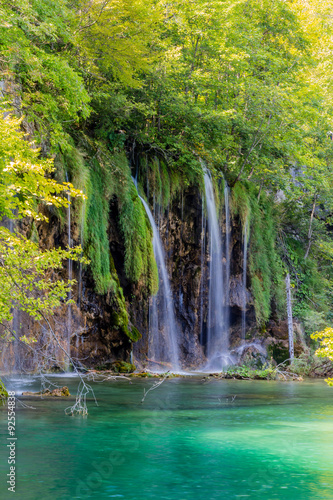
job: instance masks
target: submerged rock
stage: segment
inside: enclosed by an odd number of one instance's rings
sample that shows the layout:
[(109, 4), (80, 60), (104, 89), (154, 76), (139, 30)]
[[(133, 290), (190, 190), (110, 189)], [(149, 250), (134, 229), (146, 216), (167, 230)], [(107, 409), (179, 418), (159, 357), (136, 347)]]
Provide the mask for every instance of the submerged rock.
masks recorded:
[(31, 392), (27, 391), (22, 393), (23, 396), (41, 396), (62, 397), (67, 397), (71, 395), (67, 386), (65, 386), (61, 388), (57, 388), (51, 391), (48, 389), (42, 392)]

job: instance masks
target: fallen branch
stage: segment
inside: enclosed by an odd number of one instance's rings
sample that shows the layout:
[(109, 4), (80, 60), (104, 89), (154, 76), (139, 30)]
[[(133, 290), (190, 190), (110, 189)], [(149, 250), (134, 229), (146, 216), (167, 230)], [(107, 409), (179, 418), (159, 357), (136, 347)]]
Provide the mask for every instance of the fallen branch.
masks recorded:
[(153, 390), (158, 388), (166, 379), (168, 376), (170, 372), (168, 371), (164, 376), (164, 378), (163, 379), (159, 381), (154, 383), (152, 387), (147, 391), (144, 388), (144, 395), (141, 401), (142, 404), (145, 400), (145, 399), (149, 392)]

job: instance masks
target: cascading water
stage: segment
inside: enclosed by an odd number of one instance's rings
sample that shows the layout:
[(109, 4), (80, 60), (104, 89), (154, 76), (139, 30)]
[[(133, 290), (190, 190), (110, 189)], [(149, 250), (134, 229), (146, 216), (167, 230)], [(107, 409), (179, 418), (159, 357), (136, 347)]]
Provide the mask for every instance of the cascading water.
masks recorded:
[(203, 330), (204, 320), (204, 292), (205, 274), (204, 270), (205, 270), (204, 264), (206, 251), (206, 220), (204, 208), (204, 200), (202, 200), (202, 216), (201, 239), (201, 271), (200, 294), (200, 344), (204, 346), (204, 334)]
[(203, 165), (207, 213), (209, 238), (209, 282), (208, 305), (207, 335), (206, 354), (208, 362), (207, 369), (217, 371), (222, 369), (224, 365), (229, 364), (229, 336), (228, 327), (226, 323), (225, 312), (226, 307), (225, 300), (226, 294), (224, 286), (222, 255), (222, 248), (221, 233), (218, 221), (212, 180), (207, 170)]
[[(22, 367), (22, 357), (23, 353), (20, 344), (21, 326), (20, 309), (13, 304), (12, 311), (12, 330), (14, 333), (13, 347), (14, 363), (11, 368), (13, 368), (14, 372), (20, 372)], [(5, 226), (7, 226), (10, 232), (13, 233), (15, 232), (16, 220), (14, 219), (6, 219)], [(13, 215), (15, 218), (15, 211), (13, 211)]]
[(14, 344), (14, 371), (17, 372), (21, 372), (22, 364), (21, 354), (20, 341), (19, 339), (21, 335), (20, 315), (20, 311), (16, 306), (13, 310), (13, 314), (12, 327), (14, 333), (15, 331), (15, 336), (13, 346)]
[(248, 220), (246, 220), (243, 231), (243, 266), (242, 289), (242, 338), (245, 342), (246, 328), (246, 315), (247, 295), (246, 291), (247, 279), (247, 264), (248, 242)]
[(149, 309), (149, 341), (148, 356), (151, 363), (151, 368), (155, 370), (157, 366), (161, 367), (170, 365), (171, 369), (176, 372), (180, 370), (179, 349), (179, 332), (177, 326), (174, 310), (173, 300), (170, 283), (165, 262), (165, 257), (163, 248), (158, 229), (151, 211), (144, 199), (139, 197), (145, 209), (153, 230), (153, 249), (156, 262), (158, 268), (159, 282), (159, 290), (157, 294), (151, 298), (151, 303)]
[(231, 264), (230, 253), (231, 231), (230, 212), (229, 195), (230, 191), (226, 179), (225, 181), (224, 195), (225, 211), (225, 236), (225, 297), (224, 301), (225, 309), (225, 327), (228, 333), (229, 332), (230, 320), (230, 310), (229, 306), (230, 302), (230, 268)]

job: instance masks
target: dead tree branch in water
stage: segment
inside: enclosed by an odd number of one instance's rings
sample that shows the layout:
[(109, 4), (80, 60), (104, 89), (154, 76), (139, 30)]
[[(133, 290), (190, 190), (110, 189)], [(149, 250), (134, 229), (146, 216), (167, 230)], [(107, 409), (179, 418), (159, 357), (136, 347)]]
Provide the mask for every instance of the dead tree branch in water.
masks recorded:
[(163, 382), (167, 379), (170, 372), (168, 371), (161, 380), (154, 382), (154, 384), (146, 391), (144, 388), (144, 395), (141, 401), (141, 403), (144, 403), (145, 399), (150, 391), (157, 389)]

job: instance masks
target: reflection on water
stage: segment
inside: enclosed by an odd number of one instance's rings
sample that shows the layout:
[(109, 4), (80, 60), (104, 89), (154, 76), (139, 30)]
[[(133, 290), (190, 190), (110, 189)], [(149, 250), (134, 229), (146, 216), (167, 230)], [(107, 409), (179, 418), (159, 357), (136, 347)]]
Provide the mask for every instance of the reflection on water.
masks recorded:
[[(159, 388), (149, 393), (142, 405), (143, 390), (153, 386), (154, 380), (123, 380), (93, 385), (99, 406), (90, 401), (88, 418), (68, 417), (62, 412), (69, 404), (68, 400), (48, 399), (34, 401), (35, 410), (18, 407), (18, 483), (17, 494), (26, 500), (45, 499), (96, 499), (123, 498), (127, 500), (163, 499), (168, 500), (214, 500), (246, 498), (257, 500), (333, 500), (333, 413), (332, 390), (322, 382), (287, 383), (256, 381), (203, 380), (199, 378), (166, 380)], [(40, 390), (39, 380), (25, 377), (11, 380), (8, 386)], [(1, 492), (5, 491), (6, 472), (5, 447), (2, 445), (0, 466)], [(75, 393), (76, 378), (53, 378), (54, 383), (70, 386), (71, 393)], [(5, 443), (6, 408), (0, 414), (3, 432), (2, 443)]]

